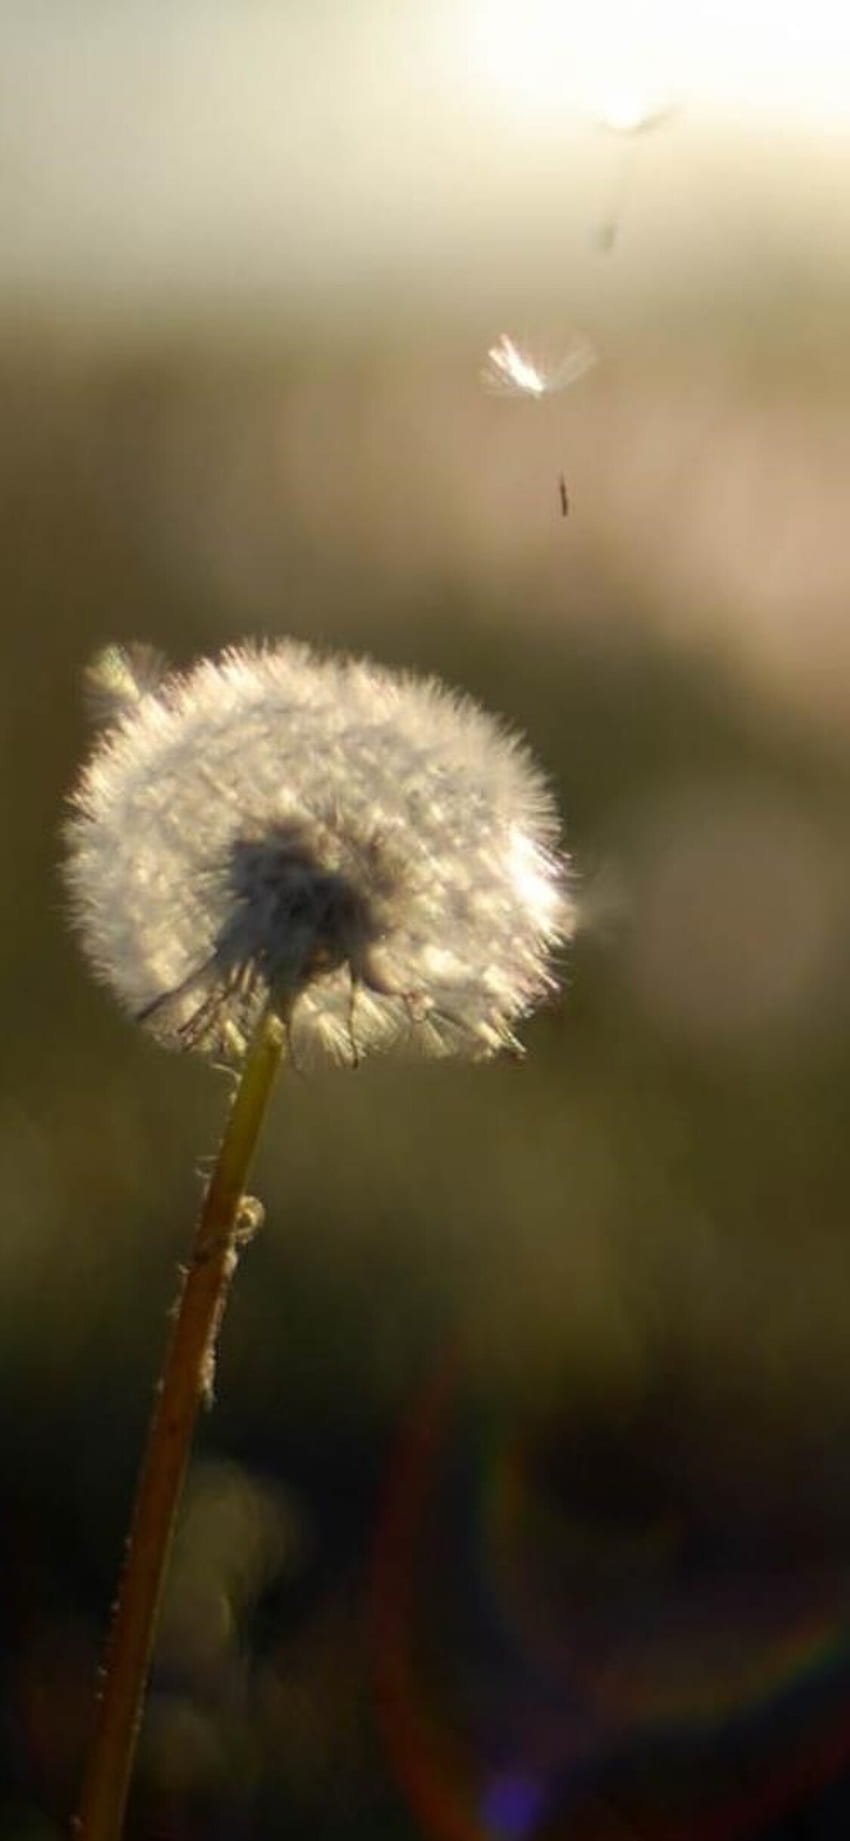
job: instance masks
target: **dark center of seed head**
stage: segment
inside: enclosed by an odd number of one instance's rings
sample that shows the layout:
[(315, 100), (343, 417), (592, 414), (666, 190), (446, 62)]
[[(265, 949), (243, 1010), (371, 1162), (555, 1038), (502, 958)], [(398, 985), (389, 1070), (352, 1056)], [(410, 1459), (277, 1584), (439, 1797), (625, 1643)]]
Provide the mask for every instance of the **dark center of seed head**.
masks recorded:
[(240, 963), (253, 962), (272, 987), (280, 982), (292, 989), (348, 963), (355, 975), (378, 931), (368, 899), (339, 868), (330, 868), (307, 842), (302, 829), (282, 825), (261, 839), (236, 840), (231, 852), (230, 885), (238, 908), (220, 945), (225, 955)]

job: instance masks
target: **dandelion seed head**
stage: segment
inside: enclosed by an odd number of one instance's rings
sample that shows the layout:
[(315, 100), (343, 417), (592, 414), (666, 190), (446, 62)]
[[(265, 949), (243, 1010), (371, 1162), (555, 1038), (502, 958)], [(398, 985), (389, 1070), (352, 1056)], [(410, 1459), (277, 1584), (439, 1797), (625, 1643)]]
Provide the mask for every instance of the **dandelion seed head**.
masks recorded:
[(305, 646), (288, 640), (267, 649), (243, 647), (174, 675), (141, 671), (138, 654), (114, 654), (107, 677), (118, 686), (106, 727), (73, 795), (66, 872), (77, 927), (94, 968), (128, 1010), (165, 1043), (238, 1058), (265, 1004), (271, 1000), (289, 1017), (295, 1055), (343, 1058), (406, 1041), (424, 1053), (486, 1056), (515, 1043), (514, 1027), (553, 987), (551, 951), (572, 932), (573, 916), (552, 796), (523, 744), (477, 706), (433, 680), (420, 680), (362, 661), (319, 656)]

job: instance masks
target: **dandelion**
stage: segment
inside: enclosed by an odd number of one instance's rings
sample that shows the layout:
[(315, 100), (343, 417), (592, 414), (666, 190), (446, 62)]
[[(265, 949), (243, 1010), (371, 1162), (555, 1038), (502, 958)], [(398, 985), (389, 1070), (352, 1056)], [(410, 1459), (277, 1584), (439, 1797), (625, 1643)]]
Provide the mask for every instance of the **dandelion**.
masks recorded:
[(295, 1057), (343, 1057), (404, 1042), (423, 1053), (485, 1056), (514, 1043), (513, 1026), (551, 989), (550, 951), (572, 924), (555, 845), (557, 825), (550, 793), (523, 746), (482, 710), (432, 680), (419, 681), (361, 661), (320, 657), (303, 645), (286, 641), (270, 649), (242, 648), (171, 677), (149, 651), (103, 654), (89, 673), (90, 688), (109, 724), (75, 792), (67, 872), (77, 924), (93, 964), (129, 1011), (165, 1043), (240, 1059), (268, 1000), (289, 1017)]
[(596, 363), (596, 353), (590, 339), (576, 331), (555, 361), (549, 362), (522, 349), (506, 332), (489, 348), (481, 377), (485, 389), (496, 394), (537, 398), (556, 393), (571, 386)]
[(78, 1841), (119, 1841), (169, 1546), (199, 1402), (211, 1399), (217, 1336), (240, 1250), (259, 1224), (262, 1210), (243, 1190), (282, 1049), (338, 1059), (407, 1042), (424, 1054), (465, 1053), (479, 1059), (516, 1044), (514, 1027), (553, 988), (551, 954), (574, 926), (552, 795), (522, 742), (476, 706), (433, 680), (419, 680), (361, 661), (320, 657), (305, 646), (287, 640), (271, 648), (243, 647), (174, 674), (151, 648), (107, 648), (88, 673), (89, 703), (103, 730), (73, 796), (66, 871), (78, 932), (96, 971), (130, 1012), (167, 1045), (223, 1055), (239, 1066), (238, 1084), (192, 1242), (149, 1429), (76, 1826)]

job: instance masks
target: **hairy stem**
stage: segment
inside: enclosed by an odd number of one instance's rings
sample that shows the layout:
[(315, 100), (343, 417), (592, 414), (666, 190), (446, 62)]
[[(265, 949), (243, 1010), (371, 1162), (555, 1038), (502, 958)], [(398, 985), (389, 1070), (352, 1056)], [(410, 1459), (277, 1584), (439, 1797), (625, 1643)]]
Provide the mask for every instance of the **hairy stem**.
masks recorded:
[(96, 1722), (75, 1825), (77, 1841), (119, 1841), (123, 1821), (172, 1532), (200, 1401), (210, 1392), (217, 1334), (241, 1243), (251, 1234), (242, 1193), (284, 1043), (285, 1025), (270, 1009), (265, 1012), (246, 1055), (213, 1174), (200, 1212), (152, 1414), (127, 1545), (125, 1561), (108, 1644)]

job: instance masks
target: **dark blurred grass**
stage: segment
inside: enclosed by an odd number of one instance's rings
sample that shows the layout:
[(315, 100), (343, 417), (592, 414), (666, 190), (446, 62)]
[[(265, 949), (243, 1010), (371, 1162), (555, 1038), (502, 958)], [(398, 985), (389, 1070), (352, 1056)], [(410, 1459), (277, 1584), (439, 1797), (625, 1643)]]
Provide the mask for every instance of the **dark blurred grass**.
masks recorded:
[[(626, 555), (597, 503), (591, 542), (579, 503), (562, 529), (553, 504), (552, 436), (541, 449), (527, 422), (510, 464), (533, 503), (534, 544), (513, 550), (501, 586), (481, 563), (487, 522), (465, 539), (450, 504), (467, 436), (446, 430), (453, 463), (444, 476), (435, 419), (428, 458), (410, 476), (428, 386), (397, 357), (407, 408), (395, 432), (390, 390), (377, 433), (350, 428), (317, 353), (307, 366), (314, 489), (306, 507), (277, 469), (300, 376), (298, 356), (250, 364), (175, 354), (106, 364), (17, 349), (1, 369), (0, 529), (6, 562), (0, 823), (7, 874), (0, 958), (5, 973), (0, 1458), (9, 1579), (4, 1751), (11, 1811), (44, 1805), (58, 1821), (71, 1800), (95, 1643), (106, 1612), (177, 1261), (226, 1101), (225, 1083), (202, 1064), (163, 1057), (94, 989), (67, 933), (58, 867), (63, 798), (87, 741), (78, 687), (84, 661), (106, 639), (147, 638), (179, 662), (246, 634), (294, 633), (445, 675), (524, 728), (554, 781), (587, 904), (639, 847), (646, 818), (672, 790), (759, 788), (828, 833), (836, 858), (847, 859), (849, 754), (831, 702), (825, 717), (705, 635), (670, 630), (663, 530)], [(839, 1648), (847, 1582), (850, 1257), (846, 1231), (850, 1041), (846, 954), (828, 959), (811, 1003), (740, 1029), (680, 1028), (636, 990), (629, 956), (634, 890), (569, 951), (559, 1002), (530, 1025), (523, 1068), (374, 1067), (282, 1082), (256, 1171), (268, 1223), (240, 1273), (222, 1344), (216, 1410), (201, 1428), (200, 1451), (281, 1483), (310, 1530), (302, 1571), (255, 1580), (256, 1626), (234, 1633), (229, 1691), (218, 1681), (208, 1751), (234, 1739), (218, 1779), (199, 1738), (197, 1767), (169, 1791), (168, 1746), (150, 1754), (136, 1818), (138, 1834), (414, 1834), (374, 1729), (363, 1628), (364, 1577), (393, 1445), (425, 1378), (451, 1349), (458, 1363), (457, 1402), (476, 1401), (530, 1454), (524, 1564), (534, 1583), (535, 1505), (563, 1506), (601, 1540), (669, 1516), (729, 1576), (803, 1574), (829, 1599)], [(398, 441), (399, 480), (383, 532), (374, 488)], [(164, 1686), (203, 1711), (205, 1681), (171, 1663)], [(702, 1580), (678, 1548), (669, 1563), (670, 1606)], [(499, 1719), (527, 1726), (526, 1688), (507, 1674)], [(2, 1833), (44, 1835), (32, 1816), (10, 1812)], [(842, 1816), (772, 1833), (842, 1834)], [(368, 542), (352, 547), (360, 490), (368, 497)], [(682, 1643), (698, 1672), (700, 1639), (683, 1620)], [(322, 441), (335, 486), (323, 520)], [(834, 1662), (828, 1718), (849, 1685)], [(741, 1617), (741, 1654), (766, 1640)], [(802, 1707), (793, 1737), (804, 1751), (813, 1720)], [(649, 1475), (651, 1503), (637, 1511), (631, 1494)], [(368, 424), (369, 361), (357, 386)]]

